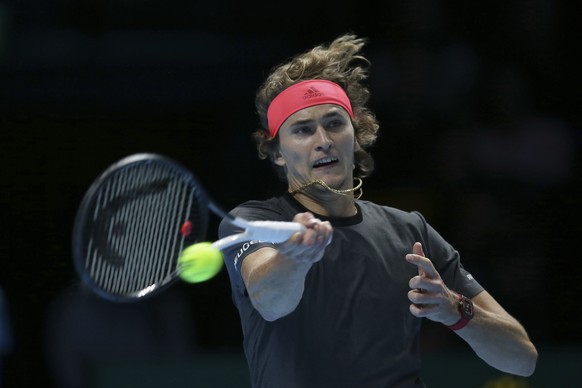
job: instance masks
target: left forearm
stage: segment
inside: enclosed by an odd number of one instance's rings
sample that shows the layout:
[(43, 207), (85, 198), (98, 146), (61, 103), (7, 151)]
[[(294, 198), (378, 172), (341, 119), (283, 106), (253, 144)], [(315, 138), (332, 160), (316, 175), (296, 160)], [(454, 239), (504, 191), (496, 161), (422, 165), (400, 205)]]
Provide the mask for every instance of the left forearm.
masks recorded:
[(474, 317), (468, 325), (455, 332), (468, 343), (478, 356), (490, 365), (504, 372), (522, 376), (529, 376), (534, 372), (537, 359), (537, 352), (522, 325), (506, 313), (499, 313), (481, 307), (479, 303), (475, 303)]
[(490, 365), (502, 371), (523, 376), (530, 376), (535, 369), (537, 358), (537, 352), (522, 325), (508, 313), (501, 306), (487, 291), (483, 290), (469, 300), (454, 292), (446, 286), (440, 275), (430, 260), (424, 254), (421, 243), (416, 242), (413, 247), (413, 252), (406, 255), (406, 260), (418, 267), (418, 275), (410, 279), (408, 297), (411, 302), (410, 311), (415, 317), (423, 317), (449, 326), (473, 348), (477, 355)]

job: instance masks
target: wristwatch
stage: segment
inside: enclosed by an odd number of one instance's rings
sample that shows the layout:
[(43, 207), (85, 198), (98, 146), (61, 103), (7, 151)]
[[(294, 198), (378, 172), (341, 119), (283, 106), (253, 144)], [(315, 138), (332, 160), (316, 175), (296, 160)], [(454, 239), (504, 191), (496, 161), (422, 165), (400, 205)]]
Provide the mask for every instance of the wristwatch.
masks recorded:
[(460, 294), (456, 294), (459, 300), (458, 309), (462, 317), (456, 323), (452, 325), (447, 327), (452, 330), (459, 330), (466, 326), (473, 317), (474, 313), (473, 305), (472, 300)]

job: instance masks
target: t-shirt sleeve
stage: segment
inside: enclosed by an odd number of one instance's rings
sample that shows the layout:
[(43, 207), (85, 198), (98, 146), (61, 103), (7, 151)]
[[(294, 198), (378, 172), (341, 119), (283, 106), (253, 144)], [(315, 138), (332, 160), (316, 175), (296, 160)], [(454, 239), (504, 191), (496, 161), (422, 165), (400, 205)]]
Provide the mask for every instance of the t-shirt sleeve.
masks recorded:
[[(275, 247), (273, 243), (265, 241), (252, 240), (254, 241), (246, 241), (229, 247), (223, 250), (223, 257), (229, 276), (232, 285), (233, 291), (243, 294), (245, 293), (245, 287), (240, 272), (243, 261), (249, 254), (263, 247)], [(272, 210), (258, 204), (248, 203), (240, 206), (232, 210), (230, 214), (235, 217), (240, 217), (248, 221), (263, 220), (272, 220), (276, 221), (281, 220), (281, 216)], [(234, 234), (244, 232), (241, 228), (233, 225), (224, 218), (219, 224), (218, 235), (220, 239)]]
[(420, 218), (422, 225), (422, 232), (424, 239), (423, 244), (423, 248), (426, 255), (433, 263), (433, 264), (448, 288), (471, 298), (483, 291), (484, 289), (471, 274), (464, 267), (461, 262), (459, 252), (450, 244), (430, 225), (426, 221), (420, 213), (414, 212)]

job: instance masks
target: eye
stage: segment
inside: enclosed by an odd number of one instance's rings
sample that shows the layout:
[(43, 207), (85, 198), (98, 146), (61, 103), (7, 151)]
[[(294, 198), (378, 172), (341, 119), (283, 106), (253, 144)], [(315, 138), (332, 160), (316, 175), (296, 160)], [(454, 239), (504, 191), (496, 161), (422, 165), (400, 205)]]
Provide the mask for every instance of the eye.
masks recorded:
[(294, 127), (293, 128), (292, 133), (297, 134), (310, 134), (314, 131), (313, 130), (312, 126), (308, 125), (299, 125)]
[(340, 129), (344, 127), (346, 123), (345, 119), (341, 117), (333, 117), (326, 122), (325, 126), (329, 129)]

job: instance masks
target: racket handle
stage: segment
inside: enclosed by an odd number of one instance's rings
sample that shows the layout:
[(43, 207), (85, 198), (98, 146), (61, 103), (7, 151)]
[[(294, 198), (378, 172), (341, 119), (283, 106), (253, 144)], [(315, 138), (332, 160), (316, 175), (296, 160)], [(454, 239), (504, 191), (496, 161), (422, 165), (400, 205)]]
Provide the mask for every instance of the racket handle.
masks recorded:
[(305, 231), (305, 226), (295, 222), (271, 221), (247, 221), (247, 232), (251, 237), (253, 239), (265, 241), (269, 241), (275, 243), (280, 243), (289, 239), (294, 233)]

